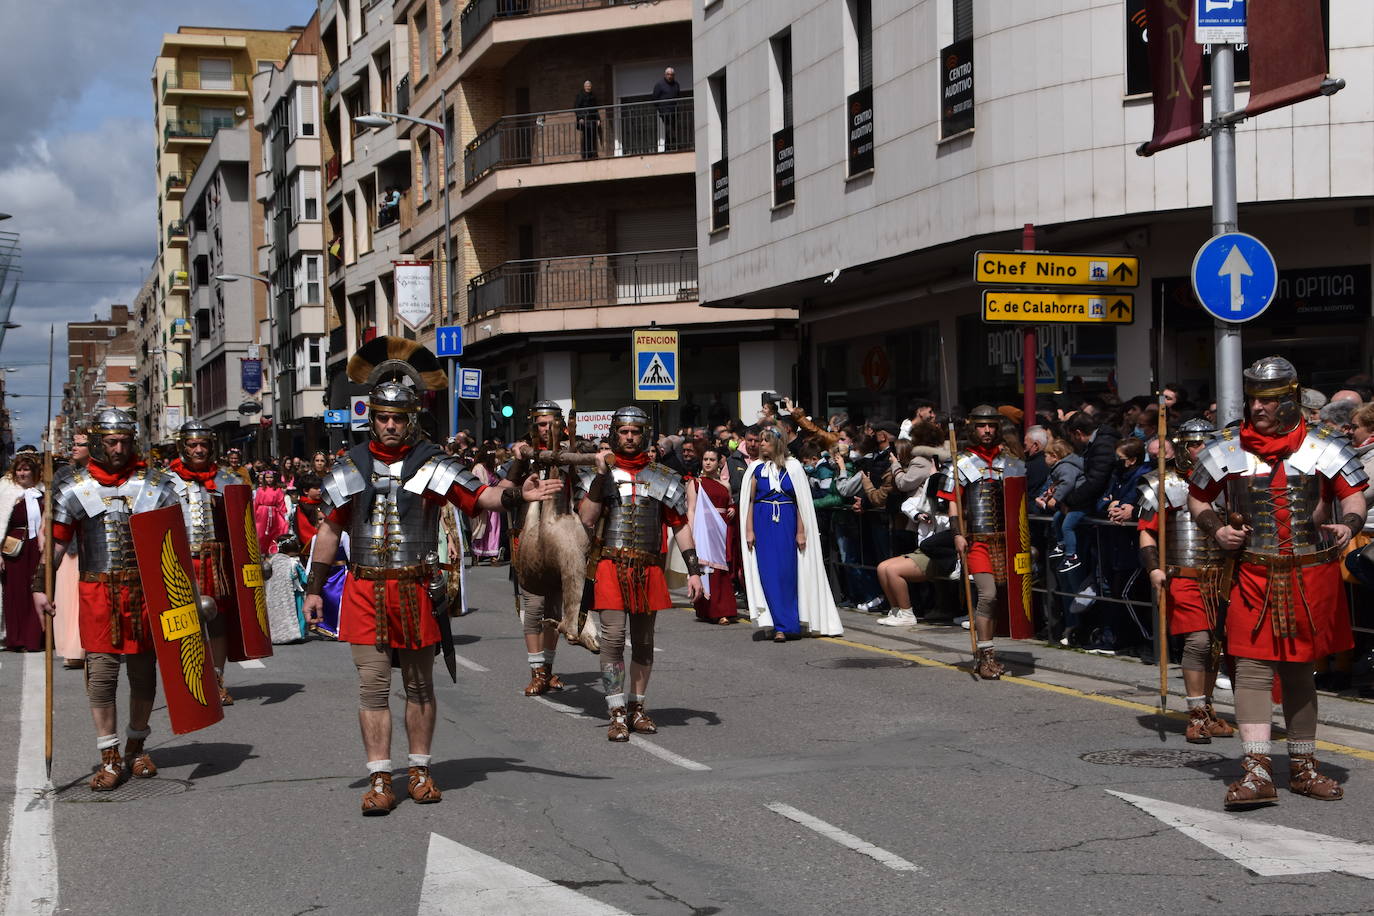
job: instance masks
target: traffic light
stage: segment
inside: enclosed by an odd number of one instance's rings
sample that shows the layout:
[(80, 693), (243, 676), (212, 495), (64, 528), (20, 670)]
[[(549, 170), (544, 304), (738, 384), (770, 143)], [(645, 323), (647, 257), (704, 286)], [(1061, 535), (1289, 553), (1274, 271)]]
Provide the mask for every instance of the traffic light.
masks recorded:
[(500, 393), (500, 414), (502, 418), (509, 419), (515, 415), (515, 393), (508, 389)]
[(487, 395), (487, 414), (490, 429), (495, 430), (497, 427), (497, 419), (500, 414), (500, 398), (499, 393), (495, 390), (488, 390)]

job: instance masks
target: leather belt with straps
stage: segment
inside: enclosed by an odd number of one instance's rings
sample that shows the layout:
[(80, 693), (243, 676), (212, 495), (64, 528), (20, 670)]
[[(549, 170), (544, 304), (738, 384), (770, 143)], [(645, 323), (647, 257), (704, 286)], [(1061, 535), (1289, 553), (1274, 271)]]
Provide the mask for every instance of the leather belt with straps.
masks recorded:
[(358, 579), (365, 580), (384, 580), (417, 581), (427, 579), (435, 568), (422, 564), (421, 565), (393, 568), (350, 565), (349, 570), (351, 575)]
[(139, 579), (138, 569), (134, 568), (105, 573), (84, 571), (80, 573), (80, 581), (87, 582), (110, 583), (137, 583)]
[(664, 558), (663, 553), (651, 552), (635, 548), (619, 547), (606, 547), (601, 550), (600, 559), (642, 560), (652, 564), (657, 564), (662, 562)]
[(1333, 545), (1309, 554), (1279, 555), (1268, 555), (1244, 551), (1241, 556), (1241, 562), (1262, 566), (1270, 569), (1285, 570), (1325, 564), (1334, 561), (1339, 557), (1341, 548)]

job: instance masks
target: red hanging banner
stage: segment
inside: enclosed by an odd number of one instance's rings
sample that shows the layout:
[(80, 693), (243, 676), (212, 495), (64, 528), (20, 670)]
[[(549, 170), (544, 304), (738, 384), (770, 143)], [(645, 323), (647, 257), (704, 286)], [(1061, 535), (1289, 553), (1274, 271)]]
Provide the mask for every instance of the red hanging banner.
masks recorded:
[(1147, 155), (1200, 138), (1203, 119), (1203, 93), (1204, 77), (1203, 48), (1194, 41), (1195, 0), (1146, 0), (1149, 69), (1153, 95), (1154, 129), (1152, 140), (1138, 148), (1138, 154)]
[(253, 518), (250, 487), (243, 484), (231, 484), (223, 488), (225, 536), (228, 545), (227, 574), (232, 584), (233, 606), (227, 609), (227, 630), (230, 660), (239, 661), (269, 657), (273, 652), (265, 598), (265, 583), (261, 561), (262, 555)]
[(1318, 96), (1328, 72), (1328, 66), (1321, 4), (1313, 0), (1265, 0), (1248, 6), (1247, 27), (1251, 64), (1250, 94), (1246, 107), (1247, 117)]
[(223, 718), (212, 661), (199, 610), (199, 600), (181, 506), (175, 505), (131, 515), (130, 530), (146, 606), (146, 624), (154, 643), (156, 657), (173, 732), (180, 735), (210, 726)]

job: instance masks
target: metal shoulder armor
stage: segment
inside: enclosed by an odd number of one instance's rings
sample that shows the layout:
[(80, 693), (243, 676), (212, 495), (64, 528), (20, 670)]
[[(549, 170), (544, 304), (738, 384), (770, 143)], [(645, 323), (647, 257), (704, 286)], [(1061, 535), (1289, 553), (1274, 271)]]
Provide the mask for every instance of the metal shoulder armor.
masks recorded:
[(1302, 446), (1289, 460), (1290, 465), (1302, 473), (1319, 473), (1330, 480), (1341, 476), (1351, 486), (1358, 487), (1368, 482), (1368, 477), (1356, 451), (1347, 437), (1327, 426), (1309, 430)]
[(1248, 468), (1248, 457), (1241, 444), (1235, 427), (1228, 427), (1206, 442), (1196, 458), (1193, 472), (1190, 478), (1190, 483), (1201, 488), (1206, 488), (1214, 482), (1223, 480), (1232, 473), (1242, 473)]
[(469, 472), (459, 459), (446, 456), (437, 456), (430, 459), (405, 483), (404, 488), (413, 493), (422, 494), (426, 492), (433, 493), (442, 498), (446, 496), (455, 484), (471, 492), (477, 492), (483, 485), (479, 479)]
[(322, 483), (323, 510), (326, 515), (334, 510), (347, 504), (353, 496), (363, 491), (365, 487), (365, 479), (351, 458), (345, 456), (336, 462)]
[(1026, 477), (1025, 460), (1003, 452), (999, 457), (998, 464), (1000, 466), (1005, 477)]
[(593, 466), (577, 466), (575, 470), (575, 475), (573, 483), (573, 500), (581, 500), (591, 493), (600, 474), (597, 468)]
[(223, 467), (219, 467), (215, 476), (214, 481), (221, 493), (226, 486), (242, 484), (243, 480), (236, 474), (229, 471)]
[(681, 514), (685, 514), (687, 510), (687, 497), (685, 485), (680, 475), (663, 465), (655, 463), (651, 463), (638, 473), (637, 480), (643, 487), (646, 494)]
[(960, 485), (966, 485), (982, 478), (983, 463), (976, 457), (969, 452), (962, 452), (956, 457), (955, 465)]
[(76, 491), (79, 475), (83, 475), (85, 471), (79, 471), (61, 476), (53, 482), (53, 519), (55, 523), (70, 525), (82, 515), (81, 508), (81, 502)]
[(180, 480), (179, 475), (151, 468), (145, 472), (141, 490), (135, 501), (131, 511), (135, 513), (180, 504), (182, 500), (174, 482)]
[(1158, 512), (1158, 488), (1159, 470), (1148, 472), (1142, 479), (1138, 486), (1138, 500), (1137, 504), (1140, 518), (1146, 520), (1152, 519)]

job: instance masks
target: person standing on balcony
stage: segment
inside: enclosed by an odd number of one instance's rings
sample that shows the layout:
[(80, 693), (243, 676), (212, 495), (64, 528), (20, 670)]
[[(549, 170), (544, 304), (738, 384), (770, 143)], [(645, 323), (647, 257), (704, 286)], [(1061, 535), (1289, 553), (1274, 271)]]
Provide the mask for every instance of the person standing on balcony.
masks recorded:
[(664, 142), (664, 152), (673, 152), (678, 150), (678, 132), (677, 125), (679, 102), (681, 94), (681, 85), (676, 81), (674, 68), (669, 67), (664, 70), (663, 78), (659, 80), (653, 88), (652, 95), (658, 117), (663, 122)]
[(593, 91), (593, 86), (591, 80), (585, 80), (573, 104), (576, 114), (576, 126), (581, 135), (581, 150), (583, 159), (598, 158), (601, 115), (599, 109), (600, 103)]

